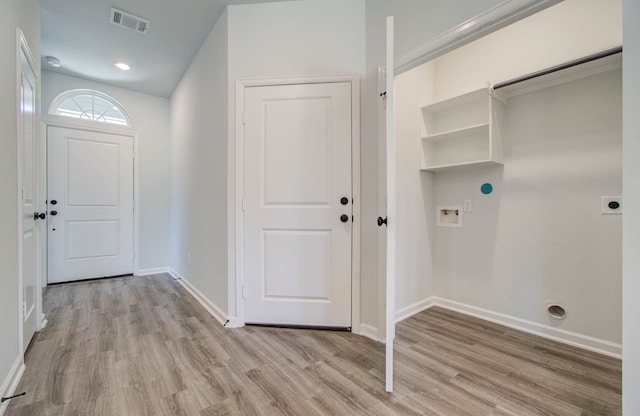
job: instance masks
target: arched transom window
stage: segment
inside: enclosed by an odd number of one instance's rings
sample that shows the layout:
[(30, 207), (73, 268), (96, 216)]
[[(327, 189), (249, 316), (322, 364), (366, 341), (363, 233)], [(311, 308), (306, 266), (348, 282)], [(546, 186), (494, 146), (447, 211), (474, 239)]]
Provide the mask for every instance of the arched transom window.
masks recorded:
[(98, 91), (88, 90), (73, 90), (60, 94), (52, 103), (48, 114), (73, 118), (123, 126), (131, 126), (130, 119), (121, 104), (111, 97)]

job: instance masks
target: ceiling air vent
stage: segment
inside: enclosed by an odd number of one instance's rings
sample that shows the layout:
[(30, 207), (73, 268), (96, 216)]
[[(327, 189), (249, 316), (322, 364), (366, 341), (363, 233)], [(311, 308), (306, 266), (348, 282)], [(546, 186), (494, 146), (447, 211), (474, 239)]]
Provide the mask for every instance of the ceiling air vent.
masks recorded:
[(150, 21), (125, 12), (112, 7), (111, 9), (109, 22), (113, 24), (121, 27), (127, 29), (143, 34), (147, 34), (151, 23)]

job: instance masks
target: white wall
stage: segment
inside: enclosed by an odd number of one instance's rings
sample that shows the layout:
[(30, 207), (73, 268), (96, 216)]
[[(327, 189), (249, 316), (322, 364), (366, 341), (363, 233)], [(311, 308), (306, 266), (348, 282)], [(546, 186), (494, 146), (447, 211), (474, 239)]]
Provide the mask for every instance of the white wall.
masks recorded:
[[(236, 80), (272, 77), (348, 74), (363, 74), (365, 62), (365, 0), (300, 0), (302, 1), (232, 6), (228, 6), (229, 24), (229, 125), (230, 161), (235, 162), (235, 94)], [(229, 275), (229, 314), (236, 316), (235, 293), (235, 274), (231, 271)], [(233, 203), (236, 197), (233, 188), (235, 181), (235, 163), (230, 163), (229, 168), (229, 200)], [(231, 260), (235, 261), (235, 235), (230, 235), (229, 247)], [(235, 204), (229, 209), (230, 233), (234, 232), (234, 222)]]
[(228, 14), (224, 11), (171, 97), (171, 183), (172, 193), (171, 216), (171, 267), (195, 288), (223, 315), (227, 312), (227, 266), (229, 251), (227, 236), (227, 180), (228, 96)]
[(637, 18), (640, 14), (640, 0), (624, 0), (624, 31), (623, 96), (623, 187), (625, 210), (623, 221), (623, 346), (624, 353), (623, 364), (623, 415), (632, 416), (640, 414), (640, 345), (640, 303), (637, 298), (640, 291), (640, 220), (640, 140), (640, 96), (635, 92), (640, 91), (640, 28), (637, 23)]
[[(206, 303), (224, 318), (237, 318), (235, 283), (235, 141), (235, 92), (237, 79), (334, 74), (361, 74), (364, 68), (364, 0), (343, 1), (333, 0), (305, 0), (291, 2), (230, 6), (217, 23), (173, 94), (171, 100), (172, 136), (172, 164), (171, 267), (202, 294)], [(192, 258), (188, 265), (187, 254)]]
[(238, 78), (273, 77), (344, 73), (360, 73), (364, 69), (365, 43), (364, 0), (301, 0), (300, 1), (247, 5), (229, 6), (229, 36), (230, 54), (229, 58), (230, 78), (233, 82)]
[(421, 127), (421, 116), (420, 107), (433, 100), (435, 66), (430, 62), (396, 77), (395, 88), (396, 97), (401, 98), (396, 101), (395, 114), (397, 169), (397, 232), (400, 237), (397, 242), (397, 250), (400, 260), (397, 265), (396, 306), (397, 316), (400, 318), (424, 306), (424, 300), (432, 296), (435, 292), (433, 269), (435, 206), (432, 196), (433, 190), (433, 175), (421, 175), (419, 168), (422, 156), (418, 150)]
[(138, 154), (136, 155), (138, 163), (139, 209), (139, 267), (142, 274), (159, 269), (166, 269), (169, 265), (168, 257), (169, 249), (169, 220), (170, 188), (166, 185), (170, 182), (169, 144), (170, 132), (169, 128), (170, 122), (169, 99), (141, 93), (83, 79), (47, 71), (43, 71), (42, 86), (42, 99), (43, 119), (66, 122), (64, 118), (46, 116), (52, 101), (60, 94), (72, 89), (90, 89), (102, 92), (112, 97), (122, 104), (129, 115), (132, 123), (131, 132), (138, 134)]
[(385, 57), (386, 16), (394, 16), (395, 26), (395, 57), (399, 56), (416, 46), (502, 2), (504, 0), (477, 0), (472, 2), (465, 0), (449, 0), (445, 2), (437, 0), (366, 0), (366, 75), (363, 81), (361, 115), (362, 123), (361, 163), (362, 189), (362, 238), (361, 255), (362, 297), (361, 316), (362, 322), (378, 330), (380, 338), (384, 332), (384, 307), (382, 302), (380, 279), (384, 279), (384, 271), (378, 269), (378, 235), (387, 231), (377, 226), (376, 219), (379, 215), (385, 216), (385, 206), (379, 206), (378, 159), (378, 104), (377, 67), (384, 65)]
[[(437, 227), (435, 265), (437, 280), (436, 296), (464, 304), (618, 344), (621, 340), (621, 215), (601, 215), (601, 196), (621, 195), (621, 71), (615, 70), (606, 73), (515, 97), (508, 101), (506, 144), (512, 150), (506, 156), (504, 167), (435, 174), (435, 201), (437, 205), (461, 205), (466, 198), (473, 201), (473, 212), (463, 214), (463, 227), (458, 229)], [(561, 321), (550, 318), (546, 311), (548, 303), (559, 303), (567, 310), (567, 318)], [(493, 183), (495, 193), (482, 195), (479, 187), (485, 182)]]
[(465, 93), (485, 86), (487, 82), (495, 83), (512, 79), (527, 74), (622, 45), (622, 0), (566, 0), (560, 3), (455, 50), (435, 60), (436, 70), (436, 82), (435, 99), (440, 100)]
[(0, 394), (4, 395), (14, 364), (21, 359), (22, 353), (19, 349), (18, 323), (20, 319), (18, 301), (18, 224), (17, 153), (17, 140), (16, 29), (20, 28), (23, 32), (39, 67), (40, 43), (40, 31), (39, 4), (37, 0), (4, 0), (2, 6), (0, 16), (0, 54), (3, 58), (0, 63), (0, 123), (3, 127), (0, 136), (0, 194), (3, 202), (2, 215), (0, 215), (0, 288), (0, 332), (2, 336), (0, 342)]

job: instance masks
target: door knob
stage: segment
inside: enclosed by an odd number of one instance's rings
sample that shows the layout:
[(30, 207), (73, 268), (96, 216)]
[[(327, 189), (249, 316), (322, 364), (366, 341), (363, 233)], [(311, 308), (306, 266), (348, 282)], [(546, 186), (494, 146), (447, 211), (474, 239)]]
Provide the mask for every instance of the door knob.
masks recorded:
[(50, 215), (55, 216), (59, 213), (55, 210), (51, 210), (53, 211), (50, 211)]
[(346, 197), (343, 197), (340, 199), (340, 203), (343, 205), (347, 205), (349, 201), (350, 200)]
[(33, 217), (34, 221), (39, 219), (44, 220), (46, 217), (46, 213), (42, 213), (34, 212)]
[(57, 204), (57, 200), (51, 200), (50, 203), (51, 205), (55, 205)]
[(346, 214), (342, 214), (340, 217), (340, 221), (344, 223), (348, 222), (349, 218), (350, 217)]
[(378, 217), (377, 219), (377, 223), (380, 228), (383, 224), (386, 225), (387, 225), (387, 217), (386, 217), (383, 219), (382, 217)]

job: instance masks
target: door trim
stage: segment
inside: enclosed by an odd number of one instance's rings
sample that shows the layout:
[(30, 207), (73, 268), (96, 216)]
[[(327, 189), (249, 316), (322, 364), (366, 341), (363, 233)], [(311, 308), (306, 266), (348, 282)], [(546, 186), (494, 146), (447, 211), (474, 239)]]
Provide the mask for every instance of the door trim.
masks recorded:
[[(17, 150), (17, 208), (18, 219), (17, 224), (18, 230), (18, 292), (19, 346), (20, 355), (22, 359), (24, 352), (24, 324), (23, 297), (24, 293), (23, 286), (24, 282), (23, 257), (24, 253), (23, 246), (23, 222), (22, 197), (23, 179), (22, 162), (23, 158), (22, 137), (23, 132), (20, 107), (21, 108), (22, 59), (23, 54), (35, 77), (35, 97), (36, 107), (34, 111), (34, 146), (38, 161), (42, 150), (38, 147), (39, 127), (40, 88), (39, 83), (41, 76), (40, 72), (23, 32), (18, 28), (16, 32), (16, 120), (17, 128), (16, 132)], [(42, 313), (42, 292), (37, 289), (35, 302), (36, 324), (36, 332), (42, 329), (44, 320)], [(36, 250), (38, 261), (36, 268), (36, 283), (40, 288), (42, 278), (41, 274), (39, 257), (42, 240), (37, 224), (34, 229), (37, 236), (38, 246)], [(36, 187), (34, 191), (35, 205), (40, 207), (43, 203), (39, 199), (39, 191), (42, 185), (39, 180), (39, 173), (40, 165), (36, 163)]]
[[(48, 127), (54, 127), (115, 135), (129, 137), (133, 140), (133, 155), (134, 159), (133, 168), (133, 266), (133, 275), (137, 276), (140, 274), (139, 259), (139, 187), (138, 134), (128, 128), (105, 128), (79, 122), (58, 121), (52, 117), (42, 116), (42, 133), (45, 143), (48, 143)], [(47, 272), (47, 278), (43, 282), (48, 282), (48, 269)]]
[(507, 0), (499, 4), (415, 46), (394, 59), (394, 71), (396, 76), (478, 39), (563, 1), (564, 0)]
[[(387, 79), (386, 65), (377, 67), (377, 99), (378, 155), (378, 211), (379, 215), (387, 217), (387, 161), (386, 138), (386, 85)], [(387, 227), (382, 227), (378, 226), (378, 232), (377, 291), (378, 312), (376, 316), (377, 320), (377, 325), (369, 336), (373, 339), (380, 342), (385, 342), (386, 332), (386, 317), (387, 253)]]
[[(230, 175), (229, 189), (235, 189), (235, 197), (229, 197), (230, 204), (236, 204), (229, 207), (229, 212), (235, 212), (235, 220), (231, 226), (235, 228), (235, 260), (235, 264), (229, 264), (230, 271), (229, 276), (229, 320), (226, 327), (237, 327), (244, 326), (244, 300), (242, 294), (244, 283), (244, 237), (243, 188), (245, 168), (244, 163), (244, 131), (243, 116), (245, 104), (245, 88), (264, 86), (347, 82), (351, 83), (352, 137), (352, 155), (351, 160), (352, 171), (353, 213), (351, 274), (352, 284), (351, 314), (352, 332), (360, 334), (360, 266), (361, 198), (360, 155), (360, 76), (356, 74), (338, 74), (331, 75), (268, 78), (242, 79), (236, 81), (235, 132), (235, 141), (229, 145), (229, 160), (235, 160), (235, 182), (231, 179), (234, 175)], [(235, 289), (235, 296), (231, 296), (232, 288)], [(232, 270), (235, 266), (235, 280)], [(235, 301), (235, 309), (230, 305)]]

